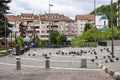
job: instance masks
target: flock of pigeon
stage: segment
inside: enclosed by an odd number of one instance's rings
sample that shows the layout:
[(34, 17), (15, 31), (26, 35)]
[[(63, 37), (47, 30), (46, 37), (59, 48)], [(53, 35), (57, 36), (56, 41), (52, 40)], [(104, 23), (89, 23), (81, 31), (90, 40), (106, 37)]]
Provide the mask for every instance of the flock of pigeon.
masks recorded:
[[(97, 60), (101, 59), (101, 56), (100, 58), (98, 54), (104, 54), (106, 51), (107, 54), (102, 56), (102, 61), (103, 59), (105, 62), (105, 63), (119, 61), (119, 58), (116, 56), (112, 57), (112, 54), (109, 48), (103, 48), (99, 49), (99, 51), (93, 48), (91, 48), (88, 50), (81, 49), (78, 51), (69, 51), (59, 50), (54, 53), (57, 55), (61, 55), (66, 56), (64, 55), (77, 56), (81, 56), (85, 54), (87, 55), (88, 54), (94, 55), (94, 58), (90, 60), (93, 62), (96, 60)], [(31, 55), (29, 52), (28, 56), (36, 56), (37, 55), (36, 51), (38, 50), (34, 49), (34, 51)], [(50, 56), (53, 54), (50, 52), (47, 54), (43, 53), (42, 56), (45, 57)]]

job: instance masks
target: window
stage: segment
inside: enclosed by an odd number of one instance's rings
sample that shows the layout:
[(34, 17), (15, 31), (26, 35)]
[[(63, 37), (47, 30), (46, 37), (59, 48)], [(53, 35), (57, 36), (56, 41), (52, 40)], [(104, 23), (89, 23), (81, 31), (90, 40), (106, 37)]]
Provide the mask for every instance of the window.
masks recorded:
[(43, 33), (44, 33), (44, 31), (40, 31)]
[(41, 23), (44, 24), (43, 20)]
[(106, 21), (104, 21), (104, 25), (106, 25)]
[(51, 31), (47, 30), (47, 34), (48, 33)]

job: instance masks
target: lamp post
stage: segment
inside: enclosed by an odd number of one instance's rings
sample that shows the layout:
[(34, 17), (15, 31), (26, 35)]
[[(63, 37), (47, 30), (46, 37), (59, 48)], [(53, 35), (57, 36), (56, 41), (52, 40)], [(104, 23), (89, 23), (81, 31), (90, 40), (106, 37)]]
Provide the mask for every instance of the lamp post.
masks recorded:
[(111, 53), (113, 59), (114, 57), (114, 39), (113, 38), (114, 38), (113, 25), (113, 19), (112, 15), (113, 11), (112, 8), (113, 10), (112, 3), (113, 5), (113, 0), (111, 0), (111, 22), (112, 32), (112, 40), (111, 45), (112, 55)]
[(49, 18), (48, 16), (49, 20), (49, 46), (51, 44), (50, 41), (50, 20), (51, 22), (50, 17), (50, 7), (54, 5), (50, 4), (49, 5)]
[(94, 42), (96, 45), (96, 0), (94, 0), (94, 28), (95, 26), (94, 31)]

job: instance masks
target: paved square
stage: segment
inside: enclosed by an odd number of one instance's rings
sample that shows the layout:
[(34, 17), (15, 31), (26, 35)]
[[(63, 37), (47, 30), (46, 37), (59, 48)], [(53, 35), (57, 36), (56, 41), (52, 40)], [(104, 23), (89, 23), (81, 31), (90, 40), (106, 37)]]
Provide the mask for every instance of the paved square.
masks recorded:
[[(31, 50), (20, 56), (21, 60), (22, 69), (20, 70), (16, 70), (16, 57), (11, 55), (9, 55), (5, 57), (0, 58), (0, 80), (37, 80), (114, 80), (111, 76), (107, 74), (101, 69), (96, 65), (96, 62), (98, 62), (106, 64), (103, 58), (103, 56), (107, 56), (109, 53), (105, 50), (104, 49), (104, 47), (92, 48), (73, 48), (70, 47), (66, 48), (32, 48)], [(50, 58), (50, 69), (45, 69), (45, 55), (48, 55)], [(87, 59), (87, 68), (80, 68), (81, 66), (81, 59), (83, 58)], [(119, 51), (119, 47), (118, 47), (116, 51), (117, 52)], [(103, 49), (102, 53), (100, 50), (100, 49)], [(95, 53), (94, 54), (94, 49), (97, 52)], [(119, 56), (119, 54), (114, 54), (117, 56)], [(107, 64), (111, 64), (110, 62)], [(115, 64), (117, 61), (114, 63)], [(97, 55), (97, 59), (96, 57)]]

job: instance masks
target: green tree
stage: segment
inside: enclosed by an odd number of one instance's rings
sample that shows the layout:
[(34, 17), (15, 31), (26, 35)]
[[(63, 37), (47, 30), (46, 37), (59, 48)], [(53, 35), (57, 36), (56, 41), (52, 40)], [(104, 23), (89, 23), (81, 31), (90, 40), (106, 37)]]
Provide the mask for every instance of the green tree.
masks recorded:
[(15, 42), (16, 42), (17, 45), (22, 45), (23, 39), (21, 37), (17, 37)]
[(45, 42), (42, 40), (37, 36), (32, 40), (35, 42), (36, 46), (41, 46), (45, 45)]
[(92, 26), (90, 23), (86, 23), (85, 26), (84, 31), (85, 31), (89, 30)]
[(7, 3), (10, 3), (10, 1), (0, 1), (0, 34), (3, 34), (1, 35), (0, 36), (0, 37), (4, 37), (5, 35), (5, 21), (6, 23), (6, 29), (7, 27), (6, 32), (6, 36), (8, 36), (11, 31), (7, 28), (9, 27), (12, 27), (12, 25), (8, 23), (8, 21), (4, 14), (8, 13), (7, 12), (8, 9), (9, 11), (9, 6), (8, 8)]
[(91, 27), (90, 29), (85, 32), (84, 32), (82, 36), (83, 36), (84, 40), (89, 41), (93, 41), (94, 39), (95, 34), (94, 33), (95, 27)]
[(113, 30), (114, 32), (114, 39), (119, 39), (119, 32), (118, 27), (114, 26)]
[(77, 36), (71, 40), (71, 45), (74, 46), (80, 46), (84, 40), (83, 41), (83, 36), (79, 35), (81, 36)]
[(98, 41), (102, 40), (102, 31), (100, 30), (96, 30), (96, 40)]
[(57, 36), (57, 42), (61, 44), (66, 42), (67, 40), (66, 36), (63, 34), (61, 34)]
[[(114, 39), (119, 39), (119, 32), (118, 27), (114, 26), (113, 29), (113, 35)], [(106, 29), (105, 36), (106, 34), (106, 39), (111, 39), (112, 37), (112, 27), (110, 28), (107, 30)]]
[(58, 40), (57, 42), (57, 36), (61, 35), (60, 34), (57, 30), (53, 30), (50, 34), (50, 42), (54, 43), (52, 44), (57, 44)]

